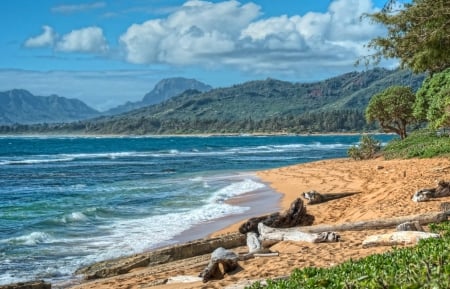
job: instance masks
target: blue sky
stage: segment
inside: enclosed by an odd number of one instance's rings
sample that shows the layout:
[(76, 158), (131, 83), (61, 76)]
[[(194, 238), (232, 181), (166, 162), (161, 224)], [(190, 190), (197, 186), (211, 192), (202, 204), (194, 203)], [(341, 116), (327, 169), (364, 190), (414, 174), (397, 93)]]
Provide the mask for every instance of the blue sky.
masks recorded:
[[(359, 19), (362, 13), (373, 12), (381, 8), (386, 1), (376, 0), (323, 0), (313, 1), (291, 0), (238, 1), (120, 0), (77, 1), (72, 0), (13, 0), (1, 1), (0, 34), (0, 91), (16, 88), (26, 89), (36, 95), (47, 95), (56, 94), (70, 98), (79, 98), (96, 109), (104, 110), (126, 102), (140, 100), (160, 79), (179, 76), (197, 79), (215, 87), (224, 87), (250, 80), (272, 78), (290, 81), (303, 82), (325, 79), (339, 74), (365, 68), (353, 66), (356, 59), (369, 53), (363, 45), (373, 38), (385, 33), (384, 28)], [(383, 65), (393, 66), (391, 61)]]

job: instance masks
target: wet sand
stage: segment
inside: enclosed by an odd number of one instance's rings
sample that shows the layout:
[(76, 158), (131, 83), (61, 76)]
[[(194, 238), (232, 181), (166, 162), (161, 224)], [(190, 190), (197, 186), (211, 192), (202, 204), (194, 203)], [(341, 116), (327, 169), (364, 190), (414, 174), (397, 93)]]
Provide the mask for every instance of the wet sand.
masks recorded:
[[(315, 217), (314, 224), (333, 224), (354, 221), (369, 220), (439, 211), (439, 207), (442, 202), (450, 202), (450, 196), (423, 203), (414, 203), (410, 198), (416, 190), (423, 188), (436, 187), (438, 180), (450, 180), (450, 160), (446, 158), (399, 160), (387, 160), (379, 159), (364, 161), (355, 161), (347, 159), (338, 159), (308, 163), (258, 172), (258, 176), (275, 190), (283, 195), (279, 203), (280, 210), (285, 210), (302, 192), (313, 190), (324, 193), (360, 192), (355, 195), (315, 205), (307, 205), (307, 212)], [(183, 288), (225, 288), (239, 284), (246, 284), (252, 280), (258, 280), (289, 275), (293, 268), (300, 268), (309, 266), (322, 267), (333, 266), (351, 258), (355, 260), (372, 254), (391, 250), (390, 246), (367, 248), (362, 248), (361, 244), (366, 236), (391, 231), (394, 229), (340, 232), (342, 242), (315, 244), (300, 242), (280, 242), (269, 248), (279, 253), (278, 257), (259, 257), (240, 262), (238, 270), (226, 275), (224, 279), (212, 281), (205, 284), (200, 282), (180, 283), (157, 285), (174, 276), (197, 276), (206, 265), (209, 259), (208, 255), (191, 258), (153, 267), (138, 269), (126, 274), (115, 277), (88, 282), (72, 288), (156, 288), (160, 289)], [(214, 236), (236, 231), (242, 221), (236, 223), (223, 229), (217, 228)], [(267, 205), (275, 200), (265, 199), (262, 194), (261, 197), (249, 196), (256, 201), (255, 206)], [(241, 247), (234, 250), (239, 253), (245, 253), (247, 248)]]

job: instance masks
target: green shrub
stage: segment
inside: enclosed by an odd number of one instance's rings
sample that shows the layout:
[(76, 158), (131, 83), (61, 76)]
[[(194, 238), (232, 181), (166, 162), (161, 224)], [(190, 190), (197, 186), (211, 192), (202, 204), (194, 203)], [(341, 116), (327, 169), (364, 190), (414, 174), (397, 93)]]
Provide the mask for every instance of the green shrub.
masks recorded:
[(386, 159), (403, 158), (411, 158), (415, 157), (422, 158), (429, 158), (437, 156), (446, 156), (450, 155), (450, 138), (448, 134), (444, 132), (432, 130), (421, 130), (410, 134), (408, 137), (403, 140), (396, 139), (388, 143), (384, 149), (383, 154)]
[(369, 135), (363, 135), (360, 140), (360, 144), (357, 146), (353, 146), (349, 148), (348, 152), (347, 152), (349, 157), (356, 160), (362, 160), (374, 158), (381, 149), (381, 145), (380, 142)]

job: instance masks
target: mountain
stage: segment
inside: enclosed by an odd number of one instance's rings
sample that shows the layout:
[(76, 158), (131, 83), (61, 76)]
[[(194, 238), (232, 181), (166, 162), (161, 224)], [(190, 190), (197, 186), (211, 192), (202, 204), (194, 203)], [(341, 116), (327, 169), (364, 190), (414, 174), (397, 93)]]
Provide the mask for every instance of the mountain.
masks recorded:
[(106, 115), (112, 115), (119, 114), (136, 109), (146, 106), (160, 103), (172, 97), (180, 94), (189, 89), (194, 89), (203, 92), (209, 91), (213, 88), (208, 85), (198, 81), (194, 79), (190, 79), (179, 77), (160, 80), (155, 86), (152, 91), (144, 95), (143, 100), (136, 102), (128, 102), (124, 104), (109, 110), (104, 113)]
[[(378, 68), (361, 72), (352, 72), (325, 80), (311, 83), (295, 83), (273, 79), (252, 81), (224, 88), (213, 89), (207, 92), (191, 89), (160, 103), (138, 109), (119, 115), (103, 117), (52, 128), (60, 132), (68, 133), (107, 134), (178, 134), (201, 133), (272, 133), (276, 132), (287, 133), (334, 132), (374, 130), (376, 126), (365, 123), (364, 112), (371, 97), (377, 93), (392, 85), (405, 85), (417, 90), (424, 79), (424, 75), (417, 75), (405, 70), (390, 70)], [(6, 130), (12, 132), (23, 130), (41, 131), (42, 127), (24, 127)]]
[(0, 124), (10, 124), (19, 123), (24, 124), (66, 122), (85, 119), (98, 116), (99, 112), (91, 108), (81, 101), (76, 99), (69, 99), (55, 95), (47, 96), (36, 96), (25, 90), (17, 89), (8, 91), (0, 92)]
[(393, 85), (410, 85), (415, 91), (421, 84), (425, 75), (417, 75), (405, 70), (390, 70), (378, 68), (367, 71), (348, 73), (322, 81), (311, 83), (294, 83), (272, 79), (248, 82), (230, 87), (214, 89), (203, 93), (196, 90), (188, 90), (181, 94), (158, 104), (131, 111), (122, 115), (96, 119), (85, 123), (83, 129), (86, 133), (149, 134), (197, 133), (241, 133), (264, 132), (290, 132), (294, 133), (338, 131), (351, 131), (375, 128), (367, 125), (364, 116), (364, 111), (371, 96)]

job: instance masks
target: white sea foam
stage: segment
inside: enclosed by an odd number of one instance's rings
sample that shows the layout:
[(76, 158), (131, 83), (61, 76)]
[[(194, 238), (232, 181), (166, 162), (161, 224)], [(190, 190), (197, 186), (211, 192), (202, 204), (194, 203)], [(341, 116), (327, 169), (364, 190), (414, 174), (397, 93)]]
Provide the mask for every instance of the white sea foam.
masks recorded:
[(44, 232), (38, 232), (33, 232), (29, 234), (13, 238), (6, 239), (2, 240), (0, 240), (0, 243), (7, 243), (20, 244), (28, 246), (33, 246), (42, 243), (47, 243), (52, 241), (50, 235)]
[(255, 181), (251, 179), (245, 179), (241, 181), (236, 183), (233, 183), (217, 191), (210, 199), (211, 202), (223, 202), (223, 201), (242, 194), (254, 191), (261, 188), (265, 187), (265, 185), (261, 183)]
[(49, 163), (60, 162), (69, 162), (74, 160), (74, 158), (67, 157), (65, 158), (50, 158), (34, 159), (14, 160), (6, 160), (0, 161), (0, 165), (20, 165), (39, 164)]
[(76, 247), (85, 252), (89, 252), (83, 262), (88, 263), (108, 259), (140, 252), (147, 250), (168, 242), (176, 236), (194, 226), (203, 223), (207, 223), (219, 218), (231, 215), (243, 213), (250, 208), (230, 205), (222, 201), (238, 195), (257, 190), (265, 185), (249, 178), (244, 178), (217, 190), (207, 201), (203, 206), (189, 210), (184, 210), (162, 215), (157, 215), (138, 219), (126, 220), (117, 220), (99, 227), (103, 231), (108, 233), (101, 236), (92, 237), (88, 239), (73, 239), (62, 240), (62, 242), (71, 243), (76, 243)]
[(73, 212), (71, 213), (66, 215), (62, 217), (61, 221), (64, 223), (75, 222), (84, 222), (89, 221), (89, 219), (86, 215), (81, 212)]

